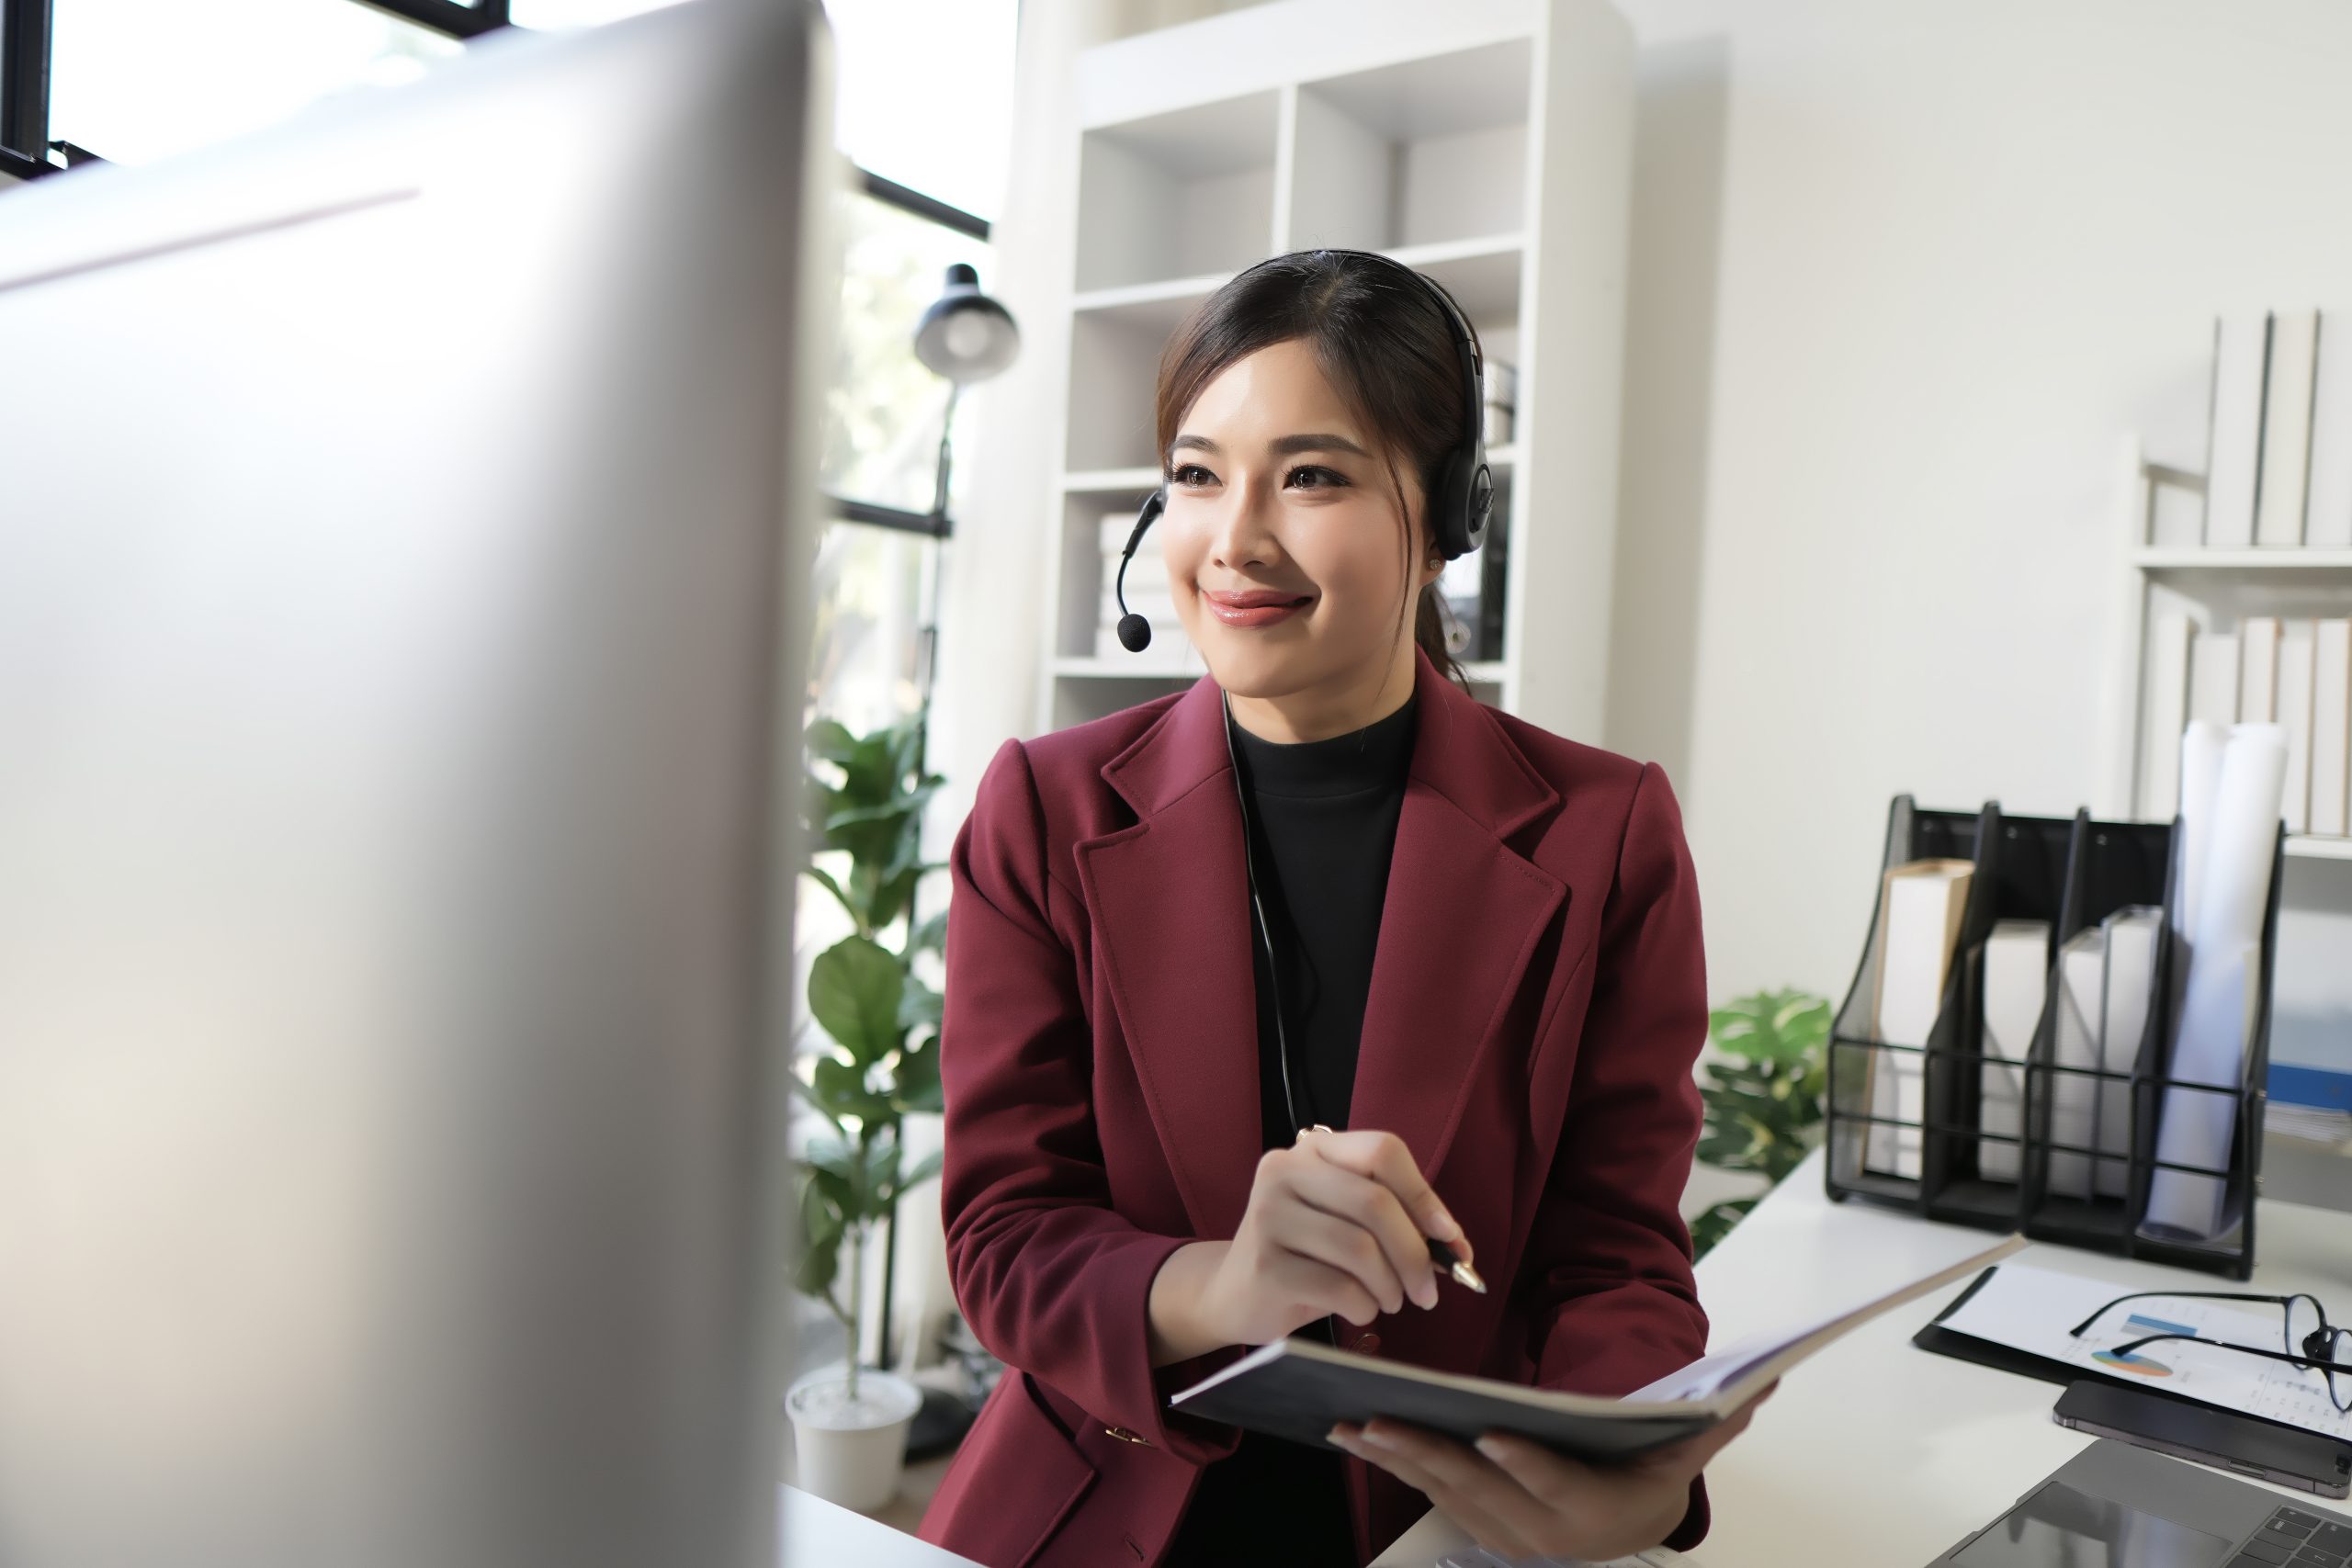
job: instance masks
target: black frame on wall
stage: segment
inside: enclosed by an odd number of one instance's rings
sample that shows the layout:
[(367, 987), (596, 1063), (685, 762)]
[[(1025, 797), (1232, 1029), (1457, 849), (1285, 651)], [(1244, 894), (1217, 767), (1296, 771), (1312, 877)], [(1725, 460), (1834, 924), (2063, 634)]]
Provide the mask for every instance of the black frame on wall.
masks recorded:
[(54, 171), (47, 160), (51, 0), (0, 0), (0, 173), (27, 180)]

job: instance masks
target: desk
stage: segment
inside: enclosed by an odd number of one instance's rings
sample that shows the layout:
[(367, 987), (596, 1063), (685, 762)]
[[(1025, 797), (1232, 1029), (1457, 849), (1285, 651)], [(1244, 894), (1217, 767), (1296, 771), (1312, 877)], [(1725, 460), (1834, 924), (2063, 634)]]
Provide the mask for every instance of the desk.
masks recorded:
[(978, 1564), (787, 1483), (779, 1487), (779, 1562), (786, 1568), (979, 1568)]
[[(2019, 1495), (2094, 1439), (2049, 1419), (2061, 1387), (1915, 1349), (1907, 1339), (1959, 1293), (1958, 1284), (1883, 1315), (1800, 1365), (1707, 1472), (1713, 1525), (1692, 1559), (1720, 1568), (1917, 1568), (2006, 1509)], [(1961, 1260), (1996, 1239), (1989, 1231), (1933, 1224), (1858, 1201), (1833, 1204), (1823, 1191), (1823, 1152), (1815, 1151), (1696, 1267), (1714, 1347), (1793, 1322)], [(2352, 1214), (2260, 1199), (2256, 1274), (2245, 1282), (2062, 1247), (2030, 1245), (2010, 1260), (2116, 1281), (2119, 1292), (2149, 1289), (2311, 1291), (2336, 1312), (2352, 1314)], [(1424, 1568), (1469, 1538), (1434, 1510), (1376, 1560), (1377, 1568)], [(2306, 1504), (2310, 1494), (2249, 1481)]]

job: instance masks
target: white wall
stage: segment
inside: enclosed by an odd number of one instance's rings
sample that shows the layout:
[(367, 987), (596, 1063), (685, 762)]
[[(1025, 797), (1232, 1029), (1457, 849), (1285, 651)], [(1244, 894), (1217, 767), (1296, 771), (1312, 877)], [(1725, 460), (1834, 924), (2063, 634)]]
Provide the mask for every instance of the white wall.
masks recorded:
[[(1642, 40), (1620, 540), (1606, 745), (1663, 761), (1681, 795), (1702, 881), (1713, 995), (1787, 982), (1842, 997), (1866, 929), (1888, 797), (1907, 789), (1927, 805), (2066, 815), (2093, 795), (2112, 538), (2109, 480), (2117, 435), (2141, 430), (2154, 458), (2200, 470), (2211, 316), (2231, 305), (2352, 304), (2352, 205), (2340, 198), (2352, 119), (2352, 6), (2323, 0), (1619, 0)], [(2344, 905), (2347, 867), (2293, 865), (2289, 900)]]

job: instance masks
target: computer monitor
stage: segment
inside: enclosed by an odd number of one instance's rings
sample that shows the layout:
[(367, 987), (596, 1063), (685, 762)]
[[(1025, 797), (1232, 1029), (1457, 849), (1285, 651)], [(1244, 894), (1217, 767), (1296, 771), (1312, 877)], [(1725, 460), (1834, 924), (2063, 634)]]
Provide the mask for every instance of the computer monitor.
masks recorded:
[(152, 167), (91, 167), (0, 193), (0, 1560), (14, 1568), (524, 1568), (773, 1563), (781, 1371), (782, 988), (814, 440), (836, 272), (818, 239), (832, 168), (827, 42), (813, 3), (705, 0), (574, 36), (494, 36), (422, 83), (333, 102), (270, 132)]

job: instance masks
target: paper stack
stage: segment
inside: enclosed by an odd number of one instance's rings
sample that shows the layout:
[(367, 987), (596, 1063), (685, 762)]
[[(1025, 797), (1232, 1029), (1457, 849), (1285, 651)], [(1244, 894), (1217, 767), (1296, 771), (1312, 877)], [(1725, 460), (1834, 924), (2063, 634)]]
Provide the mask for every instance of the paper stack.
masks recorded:
[[(1970, 861), (1949, 859), (1915, 862), (1887, 871), (1883, 894), (1883, 929), (1872, 1038), (1883, 1044), (1924, 1047), (1938, 1016), (1974, 870)], [(1865, 1168), (1914, 1179), (1921, 1177), (1924, 1112), (1924, 1055), (1917, 1051), (1873, 1051), (1869, 1094), (1872, 1124), (1866, 1141)]]
[(2129, 1076), (2135, 1068), (2153, 1001), (2156, 945), (2163, 930), (2163, 910), (2153, 907), (2131, 907), (2116, 912), (2105, 921), (2106, 953), (2101, 1060), (2106, 1072), (2115, 1076), (2099, 1080), (2095, 1145), (2102, 1154), (2119, 1156), (2098, 1160), (2094, 1186), (2100, 1196), (2122, 1197), (2128, 1192), (2133, 1116), (2132, 1094)]
[(2048, 1193), (2086, 1199), (2091, 1191), (2090, 1156), (2080, 1151), (2095, 1147), (2099, 1082), (2083, 1071), (2101, 1068), (2102, 991), (2107, 962), (2107, 930), (2089, 926), (2073, 936), (2061, 949), (2057, 967), (2058, 996), (2052, 1061), (2056, 1067), (2080, 1070), (2049, 1073), (2046, 1079), (2052, 1108), (2049, 1124), (2050, 1141), (2068, 1147), (2050, 1153), (2046, 1184)]
[[(1980, 1067), (1979, 1132), (1999, 1138), (2022, 1139), (2022, 1075), (2044, 1005), (2049, 963), (2050, 925), (2046, 921), (2011, 919), (1998, 921), (1984, 945), (1983, 958), (1982, 1051), (1986, 1058)], [(2020, 1144), (1980, 1140), (1977, 1167), (1983, 1179), (2013, 1182), (2020, 1179)]]

